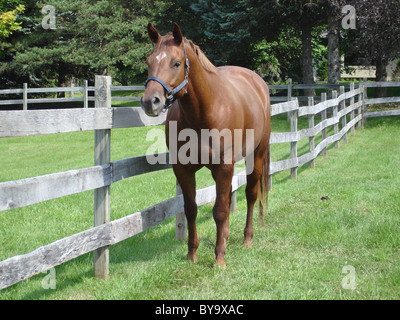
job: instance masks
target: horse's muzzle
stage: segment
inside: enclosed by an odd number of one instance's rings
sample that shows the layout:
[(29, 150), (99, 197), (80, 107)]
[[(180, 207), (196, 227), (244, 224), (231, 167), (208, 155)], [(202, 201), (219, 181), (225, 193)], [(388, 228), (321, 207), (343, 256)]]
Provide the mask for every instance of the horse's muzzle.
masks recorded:
[(159, 116), (160, 112), (161, 113), (165, 106), (165, 99), (164, 97), (160, 97), (156, 95), (157, 96), (150, 97), (146, 97), (144, 95), (141, 99), (141, 107), (146, 114), (146, 115), (154, 117)]

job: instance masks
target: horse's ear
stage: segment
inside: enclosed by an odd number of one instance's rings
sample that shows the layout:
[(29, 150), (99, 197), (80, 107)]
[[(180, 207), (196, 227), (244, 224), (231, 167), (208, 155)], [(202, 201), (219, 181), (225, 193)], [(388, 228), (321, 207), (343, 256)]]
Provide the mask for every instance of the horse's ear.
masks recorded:
[(175, 41), (179, 44), (182, 42), (183, 38), (182, 32), (178, 24), (174, 22), (173, 25), (173, 36)]
[(159, 33), (155, 27), (153, 26), (151, 22), (149, 22), (147, 28), (149, 37), (153, 43), (157, 43), (160, 37), (161, 37)]

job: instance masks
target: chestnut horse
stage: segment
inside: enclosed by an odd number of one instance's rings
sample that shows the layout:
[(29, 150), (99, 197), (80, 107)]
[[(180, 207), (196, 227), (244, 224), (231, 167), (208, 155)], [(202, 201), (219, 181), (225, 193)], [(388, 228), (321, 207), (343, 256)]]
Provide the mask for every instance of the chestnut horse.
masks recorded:
[[(216, 184), (216, 198), (213, 214), (217, 229), (217, 237), (215, 251), (217, 266), (226, 267), (224, 258), (229, 231), (229, 220), (232, 178), (234, 173), (234, 162), (246, 157), (246, 167), (250, 161), (253, 167), (246, 171), (247, 183), (246, 189), (247, 209), (247, 219), (244, 231), (244, 247), (250, 247), (254, 231), (252, 223), (253, 209), (256, 200), (259, 199), (260, 215), (261, 224), (263, 207), (267, 207), (269, 163), (270, 113), (269, 89), (264, 80), (251, 70), (233, 66), (215, 67), (193, 42), (184, 38), (178, 25), (174, 23), (173, 32), (162, 37), (151, 23), (148, 23), (148, 34), (155, 47), (151, 54), (147, 59), (149, 77), (145, 84), (146, 88), (141, 101), (142, 108), (148, 116), (158, 116), (164, 109), (169, 109), (166, 122), (166, 143), (172, 154), (171, 146), (176, 146), (179, 150), (186, 142), (171, 136), (169, 130), (173, 123), (178, 133), (185, 129), (196, 133), (199, 138), (205, 129), (218, 133), (206, 139), (197, 139), (198, 161), (183, 162), (178, 159), (173, 165), (173, 170), (181, 187), (184, 200), (184, 210), (188, 225), (188, 260), (197, 261), (196, 253), (199, 243), (196, 228), (196, 219), (197, 213), (195, 172), (205, 165), (211, 172)], [(233, 139), (227, 139), (226, 135), (217, 134), (229, 130)], [(215, 135), (219, 140), (216, 147), (212, 143)], [(215, 161), (215, 155), (219, 156), (219, 161)]]

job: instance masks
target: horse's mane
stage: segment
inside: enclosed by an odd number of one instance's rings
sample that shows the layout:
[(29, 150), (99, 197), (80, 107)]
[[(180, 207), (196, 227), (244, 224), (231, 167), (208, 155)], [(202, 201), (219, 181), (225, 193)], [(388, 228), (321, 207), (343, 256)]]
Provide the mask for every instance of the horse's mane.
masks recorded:
[[(217, 74), (218, 73), (218, 69), (214, 65), (206, 56), (200, 48), (193, 41), (188, 39), (184, 37), (184, 43), (190, 45), (191, 48), (197, 56), (199, 60), (200, 63), (206, 71)], [(172, 32), (170, 32), (167, 34), (173, 37)]]
[(199, 47), (191, 40), (184, 38), (185, 44), (189, 44), (192, 49), (196, 54), (199, 60), (199, 61), (205, 70), (212, 73), (218, 73), (217, 67), (214, 66), (210, 61)]

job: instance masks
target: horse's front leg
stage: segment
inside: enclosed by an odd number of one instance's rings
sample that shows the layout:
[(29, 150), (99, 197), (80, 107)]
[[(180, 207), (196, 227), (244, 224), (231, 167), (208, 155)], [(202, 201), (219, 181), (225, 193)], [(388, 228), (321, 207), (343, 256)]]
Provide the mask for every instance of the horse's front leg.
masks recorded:
[(196, 191), (195, 172), (197, 171), (192, 168), (178, 164), (173, 166), (174, 172), (181, 188), (184, 200), (184, 210), (185, 214), (188, 224), (188, 252), (187, 259), (197, 263), (197, 256), (196, 254), (199, 243), (196, 226), (197, 209), (196, 198)]
[(216, 185), (216, 201), (213, 210), (213, 216), (216, 224), (217, 232), (217, 238), (215, 250), (216, 260), (216, 265), (219, 266), (226, 267), (224, 259), (226, 249), (226, 245), (229, 235), (229, 224), (230, 202), (231, 186), (234, 169), (233, 165), (222, 164), (224, 165), (213, 166), (212, 172)]

